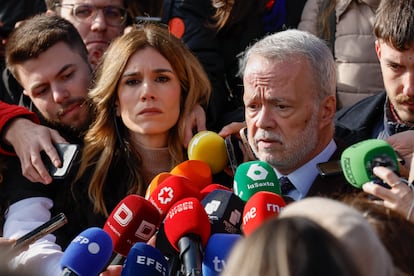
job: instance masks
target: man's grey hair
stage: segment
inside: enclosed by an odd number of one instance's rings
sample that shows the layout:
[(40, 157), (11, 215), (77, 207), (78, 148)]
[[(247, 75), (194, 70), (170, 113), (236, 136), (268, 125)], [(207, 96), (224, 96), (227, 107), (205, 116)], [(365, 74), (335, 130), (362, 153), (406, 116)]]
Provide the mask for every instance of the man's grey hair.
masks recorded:
[(247, 62), (252, 55), (258, 55), (270, 60), (277, 62), (292, 60), (292, 58), (303, 57), (307, 59), (310, 65), (316, 86), (320, 88), (318, 92), (318, 98), (321, 99), (331, 95), (335, 95), (336, 89), (336, 72), (334, 59), (331, 51), (324, 41), (314, 35), (307, 32), (294, 29), (279, 32), (269, 35), (258, 41), (246, 50), (240, 60), (239, 73), (243, 77)]

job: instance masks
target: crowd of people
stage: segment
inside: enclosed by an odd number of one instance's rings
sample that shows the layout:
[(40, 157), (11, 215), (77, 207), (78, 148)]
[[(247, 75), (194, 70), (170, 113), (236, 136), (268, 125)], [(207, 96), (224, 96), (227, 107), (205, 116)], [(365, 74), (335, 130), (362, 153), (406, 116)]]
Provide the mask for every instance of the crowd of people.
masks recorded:
[[(255, 161), (269, 163), (281, 186), (281, 196), (287, 205), (262, 222), (253, 233), (240, 238), (223, 261), (222, 275), (414, 275), (414, 269), (410, 262), (414, 237), (414, 0), (350, 1), (331, 0), (265, 1), (223, 1), (51, 0), (32, 2), (22, 0), (15, 6), (0, 4), (2, 75), (0, 106), (0, 252), (0, 271), (18, 275), (62, 275), (61, 261), (67, 248), (82, 231), (94, 227), (104, 228), (125, 197), (132, 195), (144, 197), (152, 183), (166, 172), (164, 180), (170, 178), (174, 168), (188, 160), (187, 148), (194, 134), (204, 130), (216, 131), (222, 138), (237, 137), (235, 144), (244, 155), (239, 162)], [(369, 139), (385, 140), (398, 157), (395, 162), (375, 148), (359, 151), (354, 158), (364, 160), (358, 173), (370, 176), (360, 189), (349, 183), (349, 169), (338, 166), (345, 150)], [(157, 234), (144, 241), (168, 255), (169, 275), (177, 275), (188, 268), (188, 260), (177, 252), (168, 230), (160, 223)], [(16, 252), (11, 250), (16, 240), (59, 213), (66, 214), (69, 223)], [(80, 150), (64, 178), (50, 175), (48, 162), (58, 169), (65, 163), (55, 144), (77, 144)], [(217, 183), (208, 193), (218, 189), (232, 192), (234, 172), (225, 169), (211, 176), (210, 184)], [(210, 215), (214, 206), (201, 200), (208, 192), (198, 182), (198, 191), (184, 185), (177, 190), (191, 198), (192, 210), (195, 196)], [(115, 262), (116, 257), (99, 271), (101, 275), (126, 275), (127, 262)], [(180, 205), (164, 211), (167, 220), (186, 209)], [(187, 221), (192, 236), (205, 213), (193, 221)], [(337, 165), (332, 172), (321, 172), (320, 164)], [(234, 215), (224, 227), (228, 232), (234, 220)], [(232, 227), (233, 231), (243, 236), (243, 228)], [(187, 174), (184, 181), (195, 181)]]

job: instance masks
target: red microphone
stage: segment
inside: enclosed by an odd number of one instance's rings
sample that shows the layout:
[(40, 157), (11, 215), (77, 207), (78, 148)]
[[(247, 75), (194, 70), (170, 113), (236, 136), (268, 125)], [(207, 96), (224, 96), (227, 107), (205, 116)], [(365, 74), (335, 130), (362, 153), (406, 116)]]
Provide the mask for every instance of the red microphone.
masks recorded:
[(187, 178), (182, 176), (172, 175), (164, 180), (152, 193), (148, 199), (148, 201), (152, 203), (160, 213), (162, 218), (163, 218), (174, 203), (184, 198), (191, 197), (195, 197), (198, 199), (200, 198), (200, 194), (198, 188), (191, 180)]
[(254, 194), (246, 203), (244, 208), (243, 215), (242, 231), (247, 237), (249, 235), (256, 229), (265, 221), (270, 218), (278, 215), (282, 209), (287, 205), (281, 196), (272, 192), (263, 191), (259, 191)]
[(164, 223), (164, 228), (165, 234), (168, 240), (173, 247), (181, 253), (179, 255), (185, 271), (184, 275), (202, 275), (202, 255), (201, 248), (205, 248), (211, 233), (209, 218), (203, 207), (197, 198), (184, 198), (173, 205), (167, 214)]
[(113, 242), (115, 252), (125, 257), (133, 245), (137, 242), (146, 242), (153, 236), (161, 221), (160, 215), (157, 209), (149, 202), (141, 196), (133, 194), (125, 197), (114, 209), (106, 221), (103, 228), (110, 236)]
[(145, 199), (148, 199), (152, 193), (158, 186), (160, 184), (166, 179), (172, 175), (171, 173), (165, 172), (161, 172), (154, 177), (148, 186), (146, 190), (145, 197)]

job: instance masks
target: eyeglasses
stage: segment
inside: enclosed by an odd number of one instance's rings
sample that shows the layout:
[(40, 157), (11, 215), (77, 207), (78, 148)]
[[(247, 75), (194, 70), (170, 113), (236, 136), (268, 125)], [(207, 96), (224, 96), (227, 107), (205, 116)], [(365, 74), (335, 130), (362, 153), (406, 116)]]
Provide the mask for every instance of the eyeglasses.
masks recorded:
[(103, 12), (106, 23), (111, 26), (119, 26), (123, 25), (126, 21), (127, 13), (125, 9), (119, 7), (111, 6), (98, 7), (86, 4), (65, 4), (55, 3), (55, 7), (65, 7), (72, 8), (73, 15), (78, 22), (90, 23), (97, 18), (98, 10), (102, 10)]

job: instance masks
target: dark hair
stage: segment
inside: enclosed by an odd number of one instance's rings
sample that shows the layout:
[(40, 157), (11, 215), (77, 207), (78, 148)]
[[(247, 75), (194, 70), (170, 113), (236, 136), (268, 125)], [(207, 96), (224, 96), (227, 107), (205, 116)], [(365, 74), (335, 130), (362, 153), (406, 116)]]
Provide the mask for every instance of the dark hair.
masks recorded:
[(373, 227), (392, 258), (395, 266), (403, 272), (409, 275), (414, 275), (414, 268), (411, 262), (412, 256), (412, 252), (414, 252), (414, 224), (406, 220), (407, 219), (394, 211), (378, 203), (367, 197), (368, 195), (362, 193), (355, 196), (345, 196), (343, 199), (344, 202), (349, 204), (353, 207), (360, 211), (363, 215)]
[(22, 24), (12, 32), (6, 45), (6, 64), (10, 71), (11, 71), (15, 78), (19, 80), (19, 78), (15, 69), (15, 65), (19, 64), (31, 59), (36, 58), (41, 54), (59, 42), (63, 42), (70, 48), (77, 51), (82, 58), (88, 63), (88, 53), (85, 45), (81, 37), (75, 27), (68, 21), (58, 16), (51, 16), (43, 14), (41, 15), (37, 15), (22, 22)]
[(374, 33), (376, 37), (391, 45), (391, 46), (400, 51), (407, 50), (409, 46), (414, 43), (414, 0), (389, 0), (381, 2), (377, 10), (374, 26)]

